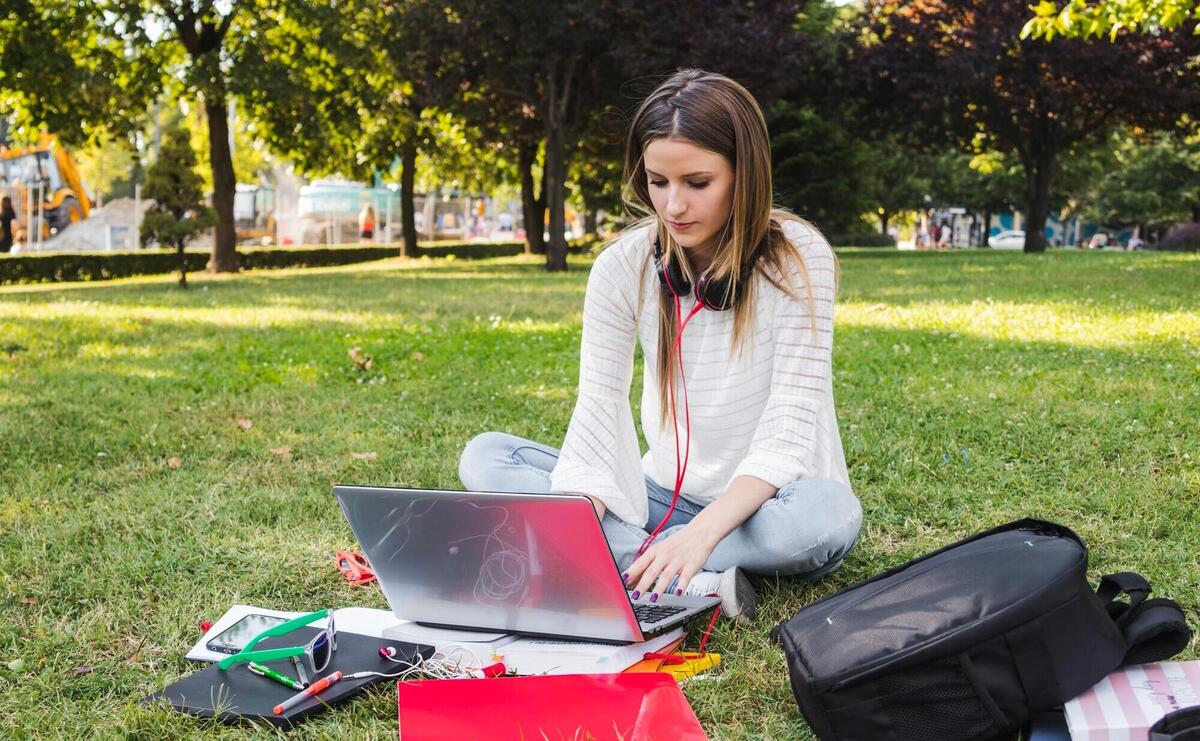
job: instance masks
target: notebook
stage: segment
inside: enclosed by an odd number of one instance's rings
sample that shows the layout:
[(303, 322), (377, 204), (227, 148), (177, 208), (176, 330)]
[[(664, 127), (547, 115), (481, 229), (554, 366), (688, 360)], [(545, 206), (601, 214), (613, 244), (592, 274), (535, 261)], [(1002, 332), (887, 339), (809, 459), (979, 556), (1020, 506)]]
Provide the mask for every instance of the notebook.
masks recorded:
[(661, 673), (632, 673), (451, 680), (428, 680), (398, 683), (399, 741), (425, 741), (486, 738), (495, 741), (543, 739), (592, 739), (596, 741), (654, 741), (699, 741), (708, 739), (672, 675)]
[(1065, 707), (1068, 727), (1072, 741), (1115, 741), (1122, 739), (1145, 741), (1150, 726), (1168, 713), (1182, 708), (1200, 705), (1200, 661), (1170, 661), (1124, 667), (1111, 673), (1095, 686), (1068, 702)]
[(641, 660), (646, 653), (664, 650), (671, 643), (681, 640), (683, 636), (683, 628), (677, 628), (667, 633), (638, 643), (620, 645), (535, 638), (520, 638), (500, 648), (496, 652), (509, 672), (520, 675), (545, 675), (619, 673)]
[[(215, 665), (186, 676), (163, 690), (142, 700), (148, 703), (165, 702), (178, 711), (201, 717), (212, 718), (229, 723), (246, 720), (265, 721), (272, 725), (287, 728), (309, 715), (356, 695), (366, 686), (381, 681), (391, 681), (384, 677), (371, 677), (337, 682), (315, 697), (306, 700), (279, 716), (273, 714), (273, 707), (296, 694), (294, 690), (251, 672), (240, 664), (223, 671)], [(338, 631), (338, 647), (322, 677), (338, 671), (348, 674), (361, 671), (394, 673), (404, 667), (380, 657), (378, 650), (384, 646), (396, 648), (397, 657), (411, 663), (419, 655), (429, 659), (434, 648)], [(313, 628), (302, 628), (284, 636), (268, 638), (259, 643), (259, 648), (272, 648), (303, 644), (319, 631)], [(286, 674), (293, 671), (286, 660), (268, 664)]]

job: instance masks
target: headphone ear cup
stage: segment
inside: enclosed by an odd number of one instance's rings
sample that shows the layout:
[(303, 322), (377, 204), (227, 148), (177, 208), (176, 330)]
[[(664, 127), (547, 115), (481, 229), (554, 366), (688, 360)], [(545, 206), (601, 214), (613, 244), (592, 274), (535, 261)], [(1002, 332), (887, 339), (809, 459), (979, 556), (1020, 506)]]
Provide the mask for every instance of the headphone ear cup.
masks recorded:
[(664, 262), (659, 239), (656, 235), (654, 245), (654, 262), (656, 270), (662, 288), (669, 296), (681, 296), (691, 291), (691, 284), (683, 275), (679, 268), (679, 265), (672, 262)]
[(676, 295), (686, 295), (691, 289), (691, 283), (683, 275), (677, 263), (668, 262), (664, 267), (664, 272), (670, 282), (669, 289)]
[[(697, 300), (708, 309), (716, 311), (724, 311), (734, 307), (734, 297), (730, 295), (730, 282), (728, 277), (718, 279), (713, 277), (711, 271), (706, 271), (697, 278), (695, 295)], [(739, 274), (739, 286), (745, 286), (752, 279), (755, 260), (743, 266)]]
[(710, 310), (719, 311), (724, 311), (732, 308), (732, 301), (729, 292), (729, 280), (725, 278), (715, 278), (710, 271), (706, 271), (697, 278), (695, 294), (697, 301)]

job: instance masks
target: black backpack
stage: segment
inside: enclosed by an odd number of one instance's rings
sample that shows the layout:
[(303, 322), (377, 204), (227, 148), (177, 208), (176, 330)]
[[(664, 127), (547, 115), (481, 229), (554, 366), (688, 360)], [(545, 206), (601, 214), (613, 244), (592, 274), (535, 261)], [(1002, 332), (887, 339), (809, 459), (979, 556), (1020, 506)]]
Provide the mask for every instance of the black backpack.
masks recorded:
[(1168, 714), (1152, 725), (1149, 731), (1148, 741), (1200, 741), (1200, 705), (1181, 709)]
[(1065, 526), (1027, 518), (992, 529), (885, 572), (805, 607), (772, 633), (786, 654), (793, 689), (802, 713), (822, 741), (964, 741), (997, 738), (1015, 732), (1036, 713), (1061, 704), (1088, 689), (1120, 665), (1168, 659), (1186, 647), (1191, 635), (1178, 605), (1167, 599), (1147, 599), (1151, 587), (1141, 576), (1129, 572), (1104, 577), (1095, 593), (1087, 582), (1087, 550), (1080, 538)]

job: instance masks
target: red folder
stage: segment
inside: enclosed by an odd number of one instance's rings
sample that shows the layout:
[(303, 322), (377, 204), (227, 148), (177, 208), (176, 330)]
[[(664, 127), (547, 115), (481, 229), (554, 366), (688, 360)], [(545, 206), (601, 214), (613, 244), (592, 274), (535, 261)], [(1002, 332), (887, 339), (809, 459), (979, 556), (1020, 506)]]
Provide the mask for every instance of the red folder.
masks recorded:
[(707, 737), (673, 677), (664, 673), (604, 674), (428, 680), (398, 683), (399, 737), (401, 741), (442, 741), (472, 739), (518, 740), (543, 739), (559, 740), (592, 739), (596, 741), (707, 741)]

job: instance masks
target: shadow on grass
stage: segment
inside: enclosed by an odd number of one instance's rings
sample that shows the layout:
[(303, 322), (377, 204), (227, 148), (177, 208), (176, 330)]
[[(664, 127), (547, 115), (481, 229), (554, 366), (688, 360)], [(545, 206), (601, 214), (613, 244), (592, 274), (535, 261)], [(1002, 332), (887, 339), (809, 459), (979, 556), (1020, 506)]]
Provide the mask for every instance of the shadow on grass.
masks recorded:
[[(65, 301), (95, 301), (103, 304), (144, 306), (149, 300), (167, 307), (205, 307), (214, 303), (227, 308), (254, 308), (301, 304), (326, 310), (399, 311), (439, 314), (469, 309), (472, 303), (487, 311), (517, 308), (514, 298), (537, 297), (519, 310), (538, 313), (546, 304), (578, 311), (591, 258), (575, 259), (576, 269), (565, 274), (547, 274), (539, 263), (514, 257), (482, 261), (390, 261), (306, 270), (256, 271), (235, 276), (198, 276), (193, 290), (180, 292), (168, 278), (63, 286), (23, 286), (0, 289), (0, 302), (51, 303)], [(1196, 308), (1198, 304), (1193, 282), (1200, 279), (1200, 257), (1183, 253), (1111, 253), (1056, 251), (1040, 256), (981, 250), (944, 253), (855, 250), (840, 252), (842, 271), (841, 300), (883, 301), (904, 306), (931, 300), (968, 301), (989, 297), (998, 301), (1035, 301), (1121, 311), (1131, 306)], [(574, 308), (561, 304), (574, 300)]]

